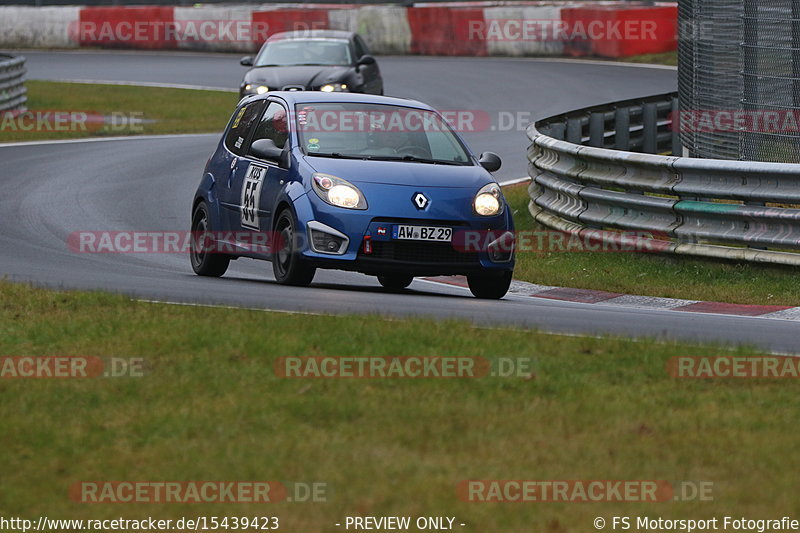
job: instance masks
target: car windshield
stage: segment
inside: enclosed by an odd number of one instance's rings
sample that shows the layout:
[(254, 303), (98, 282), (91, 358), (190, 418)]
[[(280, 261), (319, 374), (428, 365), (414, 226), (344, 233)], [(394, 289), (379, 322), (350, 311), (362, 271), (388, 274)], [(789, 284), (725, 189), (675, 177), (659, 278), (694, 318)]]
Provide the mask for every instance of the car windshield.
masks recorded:
[(465, 147), (440, 115), (432, 111), (408, 107), (379, 104), (349, 103), (315, 103), (311, 104), (297, 104), (295, 109), (299, 142), (305, 154), (310, 156), (321, 157), (400, 161), (457, 165), (468, 165), (472, 164)]
[(259, 54), (255, 62), (255, 67), (274, 66), (321, 65), (350, 65), (352, 61), (348, 41), (340, 39), (295, 39), (291, 40), (280, 40), (268, 43)]

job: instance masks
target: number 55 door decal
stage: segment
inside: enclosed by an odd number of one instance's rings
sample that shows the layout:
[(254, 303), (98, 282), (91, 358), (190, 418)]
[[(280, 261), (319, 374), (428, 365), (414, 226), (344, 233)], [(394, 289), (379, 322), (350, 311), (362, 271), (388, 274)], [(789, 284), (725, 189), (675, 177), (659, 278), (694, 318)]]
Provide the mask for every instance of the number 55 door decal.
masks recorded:
[(241, 200), (240, 204), (241, 208), (241, 227), (257, 230), (256, 231), (260, 230), (260, 218), (258, 213), (264, 177), (267, 172), (267, 168), (250, 164), (242, 187)]

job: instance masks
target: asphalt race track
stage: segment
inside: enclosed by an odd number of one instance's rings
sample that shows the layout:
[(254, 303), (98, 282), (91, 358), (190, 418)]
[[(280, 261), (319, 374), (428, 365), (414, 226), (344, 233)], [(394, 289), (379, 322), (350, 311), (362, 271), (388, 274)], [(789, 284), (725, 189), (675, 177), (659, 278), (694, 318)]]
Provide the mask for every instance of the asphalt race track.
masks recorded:
[[(100, 230), (172, 231), (188, 229), (191, 197), (217, 138), (217, 134), (80, 142), (0, 146), (3, 193), (0, 197), (0, 276), (56, 287), (111, 290), (158, 301), (211, 304), (318, 313), (371, 313), (400, 316), (415, 315), (461, 318), (481, 325), (516, 324), (557, 332), (624, 335), (755, 344), (774, 351), (800, 353), (796, 323), (790, 321), (668, 311), (651, 311), (510, 296), (500, 301), (474, 300), (466, 289), (417, 280), (404, 294), (386, 294), (372, 277), (343, 272), (319, 271), (311, 288), (284, 287), (273, 283), (269, 263), (238, 259), (221, 280), (194, 276), (186, 256), (174, 254), (75, 254), (65, 244), (72, 231)], [(584, 106), (675, 90), (675, 70), (552, 60), (380, 57), (388, 94), (420, 99), (441, 109), (482, 110), (493, 116), (521, 112), (533, 119)], [(236, 56), (216, 54), (73, 52), (26, 52), (30, 78), (162, 83), (235, 89), (244, 71)], [(523, 130), (498, 128), (466, 135), (474, 151), (494, 150), (503, 157), (504, 167), (497, 175), (501, 181), (526, 175), (526, 138)]]

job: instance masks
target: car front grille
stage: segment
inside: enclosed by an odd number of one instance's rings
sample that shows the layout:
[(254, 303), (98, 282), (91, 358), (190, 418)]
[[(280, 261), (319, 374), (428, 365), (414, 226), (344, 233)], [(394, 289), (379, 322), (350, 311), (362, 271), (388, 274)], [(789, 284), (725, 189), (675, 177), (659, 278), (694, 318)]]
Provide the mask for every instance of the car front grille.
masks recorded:
[(287, 85), (282, 88), (282, 90), (287, 91), (304, 91), (305, 87), (302, 85)]
[(363, 253), (363, 247), (360, 255), (361, 257), (376, 260), (404, 262), (423, 264), (456, 264), (461, 265), (468, 264), (472, 265), (478, 263), (478, 257), (476, 253), (461, 252), (453, 248), (450, 243), (444, 243), (417, 241), (372, 241), (372, 254), (367, 255)]

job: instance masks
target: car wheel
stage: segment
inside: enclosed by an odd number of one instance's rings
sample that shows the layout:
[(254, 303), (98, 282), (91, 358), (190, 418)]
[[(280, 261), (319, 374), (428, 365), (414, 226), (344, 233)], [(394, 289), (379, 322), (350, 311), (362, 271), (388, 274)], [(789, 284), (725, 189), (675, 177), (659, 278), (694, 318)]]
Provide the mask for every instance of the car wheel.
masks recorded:
[(402, 274), (388, 274), (386, 275), (379, 275), (377, 278), (380, 284), (385, 288), (391, 290), (401, 290), (409, 286), (413, 280), (413, 276)]
[(277, 281), (282, 284), (298, 286), (307, 286), (312, 282), (316, 269), (303, 261), (297, 245), (297, 224), (291, 210), (287, 208), (282, 211), (278, 217), (274, 232), (278, 240), (277, 245), (282, 247), (275, 252), (272, 260), (274, 276)]
[(201, 202), (197, 207), (193, 213), (191, 229), (192, 237), (190, 240), (190, 256), (192, 267), (195, 273), (202, 276), (219, 277), (225, 273), (230, 263), (230, 257), (226, 255), (202, 249), (205, 242), (204, 234), (214, 231), (210, 224), (210, 219), (208, 206), (205, 202)]
[(512, 271), (507, 271), (500, 274), (491, 274), (471, 275), (467, 276), (469, 288), (473, 295), (478, 298), (487, 299), (501, 299), (508, 291), (512, 278)]

